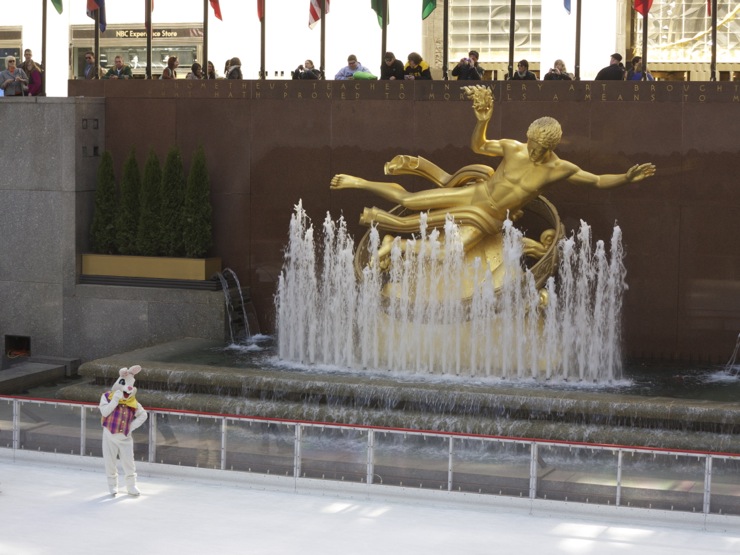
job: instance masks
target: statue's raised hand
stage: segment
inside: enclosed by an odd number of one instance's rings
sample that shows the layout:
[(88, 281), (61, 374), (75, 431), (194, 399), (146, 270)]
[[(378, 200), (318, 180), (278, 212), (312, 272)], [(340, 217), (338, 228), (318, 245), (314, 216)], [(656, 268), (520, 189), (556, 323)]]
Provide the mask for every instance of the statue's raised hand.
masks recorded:
[(493, 111), (493, 97), (491, 89), (489, 87), (481, 85), (477, 85), (473, 86), (466, 86), (462, 88), (467, 98), (473, 100), (473, 108), (476, 116), (479, 121), (486, 121), (491, 118)]
[(626, 174), (626, 178), (627, 182), (635, 182), (640, 181), (655, 174), (656, 168), (654, 164), (650, 163), (643, 163), (645, 164), (635, 165), (628, 170)]

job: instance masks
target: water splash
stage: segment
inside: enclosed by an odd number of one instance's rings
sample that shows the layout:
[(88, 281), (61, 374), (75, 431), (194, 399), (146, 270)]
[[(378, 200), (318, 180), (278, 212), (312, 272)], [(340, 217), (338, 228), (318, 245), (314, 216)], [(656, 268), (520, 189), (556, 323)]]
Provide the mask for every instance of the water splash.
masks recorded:
[(558, 278), (548, 280), (543, 291), (537, 291), (532, 273), (522, 267), (522, 234), (508, 219), (503, 228), (503, 262), (493, 271), (479, 259), (466, 263), (457, 225), (449, 217), (442, 232), (436, 228), (428, 231), (423, 213), (418, 236), (404, 241), (394, 239), (387, 273), (380, 270), (378, 233), (372, 229), (369, 244), (369, 263), (362, 271), (362, 279), (356, 279), (353, 244), (342, 217), (335, 223), (327, 212), (323, 225), (323, 261), (317, 265), (313, 227), (299, 202), (291, 219), (289, 239), (276, 296), (278, 355), (282, 360), (311, 365), (333, 365), (356, 370), (392, 371), (397, 373), (500, 378), (504, 379), (606, 382), (621, 378), (621, 309), (625, 272), (620, 228), (615, 225), (609, 254), (601, 240), (592, 248), (590, 227), (583, 221), (577, 234), (560, 242)]
[(230, 268), (226, 268), (217, 274), (220, 281), (225, 298), (225, 303), (227, 314), (229, 318), (229, 328), (231, 340), (231, 344), (236, 344), (248, 341), (251, 335), (242, 289), (238, 278), (235, 272)]
[(738, 357), (740, 354), (740, 333), (738, 336), (735, 347), (733, 353), (728, 362), (725, 366), (725, 372), (730, 375), (736, 377), (740, 377), (740, 364), (736, 364)]

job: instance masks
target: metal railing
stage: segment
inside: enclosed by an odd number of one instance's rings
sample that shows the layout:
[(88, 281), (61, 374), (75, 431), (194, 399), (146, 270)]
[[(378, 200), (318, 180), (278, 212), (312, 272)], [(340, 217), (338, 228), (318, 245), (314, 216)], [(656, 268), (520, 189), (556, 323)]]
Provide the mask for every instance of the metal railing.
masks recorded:
[[(550, 441), (296, 421), (151, 409), (146, 424), (134, 433), (137, 461), (291, 477), (356, 483), (376, 487), (400, 487), (497, 496), (503, 496), (721, 515), (740, 515), (740, 455)], [(0, 396), (0, 449), (24, 450), (101, 457), (102, 436), (99, 409), (92, 404)]]

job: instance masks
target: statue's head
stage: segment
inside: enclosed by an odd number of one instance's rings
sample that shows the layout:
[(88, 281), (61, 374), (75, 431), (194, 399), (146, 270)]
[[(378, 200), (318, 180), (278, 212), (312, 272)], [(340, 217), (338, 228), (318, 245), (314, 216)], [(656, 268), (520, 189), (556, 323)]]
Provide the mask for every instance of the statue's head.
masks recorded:
[(558, 121), (551, 117), (546, 116), (535, 120), (530, 126), (527, 132), (527, 138), (535, 141), (549, 150), (554, 150), (560, 142), (562, 135), (562, 130)]

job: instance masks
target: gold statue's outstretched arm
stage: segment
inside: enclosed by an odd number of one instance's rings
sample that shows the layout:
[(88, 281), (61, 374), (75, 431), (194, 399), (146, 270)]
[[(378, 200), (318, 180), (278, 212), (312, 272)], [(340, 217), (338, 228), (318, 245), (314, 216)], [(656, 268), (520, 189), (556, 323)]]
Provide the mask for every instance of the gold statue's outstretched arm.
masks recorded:
[(477, 119), (477, 122), (471, 138), (471, 148), (474, 152), (491, 156), (503, 156), (503, 149), (500, 141), (486, 139), (487, 127), (493, 113), (493, 96), (490, 87), (480, 85), (463, 87), (463, 90), (467, 97), (473, 101), (473, 109)]
[(657, 168), (651, 163), (635, 164), (624, 174), (607, 174), (597, 175), (578, 168), (576, 172), (567, 179), (568, 182), (578, 185), (589, 185), (598, 188), (605, 189), (619, 186), (634, 182), (641, 181), (655, 174)]

